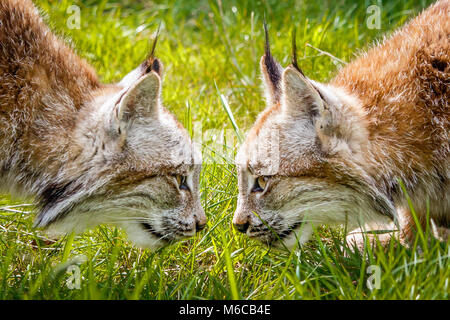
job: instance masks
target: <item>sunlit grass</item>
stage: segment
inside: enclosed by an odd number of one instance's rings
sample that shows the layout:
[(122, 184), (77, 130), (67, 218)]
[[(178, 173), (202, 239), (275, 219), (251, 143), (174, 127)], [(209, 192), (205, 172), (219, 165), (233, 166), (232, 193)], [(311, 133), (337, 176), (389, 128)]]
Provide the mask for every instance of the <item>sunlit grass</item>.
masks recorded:
[[(297, 251), (273, 250), (237, 234), (230, 224), (236, 204), (237, 184), (235, 170), (232, 160), (239, 140), (236, 136), (249, 128), (264, 105), (260, 85), (259, 62), (263, 49), (262, 18), (265, 12), (272, 37), (272, 52), (285, 67), (289, 63), (291, 29), (297, 27), (300, 63), (305, 73), (313, 79), (325, 81), (331, 78), (342, 64), (339, 60), (350, 61), (356, 53), (395, 28), (427, 5), (430, 1), (391, 1), (382, 8), (382, 30), (370, 30), (365, 26), (366, 10), (371, 1), (228, 1), (223, 3), (214, 1), (78, 1), (56, 1), (38, 0), (38, 4), (48, 15), (52, 28), (73, 44), (79, 54), (93, 64), (104, 82), (117, 81), (144, 59), (157, 26), (162, 23), (162, 36), (156, 51), (165, 68), (163, 102), (194, 135), (200, 122), (204, 131), (209, 129), (230, 130), (232, 141), (224, 141), (225, 147), (212, 150), (205, 144), (204, 151), (222, 163), (205, 163), (201, 178), (202, 203), (209, 218), (208, 228), (194, 238), (154, 252), (133, 248), (120, 230), (103, 226), (74, 237), (53, 241), (32, 227), (32, 214), (0, 210), (0, 299), (337, 299), (449, 299), (449, 245), (433, 240), (423, 243), (419, 241), (409, 249), (396, 244), (375, 251), (352, 252), (345, 246), (343, 231), (318, 228), (315, 239)], [(66, 9), (74, 3), (81, 8), (81, 29), (68, 29)], [(366, 286), (369, 265), (381, 267), (381, 287), (372, 291)], [(82, 277), (80, 289), (69, 289), (66, 282), (70, 275), (66, 272), (69, 265), (79, 265)], [(22, 199), (11, 200), (10, 196), (0, 196), (0, 207), (28, 202)], [(332, 55), (335, 59), (312, 48), (307, 43)], [(14, 207), (18, 211), (30, 211), (30, 207)]]

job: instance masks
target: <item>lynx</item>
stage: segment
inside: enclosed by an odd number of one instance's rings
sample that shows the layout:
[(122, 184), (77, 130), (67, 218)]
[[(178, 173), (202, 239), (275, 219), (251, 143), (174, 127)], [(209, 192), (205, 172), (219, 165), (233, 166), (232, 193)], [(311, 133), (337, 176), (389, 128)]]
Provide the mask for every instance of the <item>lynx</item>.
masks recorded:
[(6, 191), (35, 196), (38, 211), (34, 226), (44, 228), (51, 233), (79, 232), (104, 222), (122, 227), (137, 246), (155, 248), (193, 235), (205, 226), (206, 218), (199, 199), (199, 177), (201, 166), (201, 157), (184, 128), (161, 104), (161, 93), (163, 66), (153, 54), (156, 42), (148, 58), (116, 84), (102, 84), (91, 66), (80, 58), (51, 32), (30, 0), (1, 0), (0, 6), (0, 186)]
[(448, 102), (450, 93), (450, 1), (442, 0), (434, 4), (378, 45), (341, 69), (327, 85), (307, 78), (296, 63), (295, 40), (293, 46), (293, 62), (285, 69), (271, 56), (266, 28), (266, 48), (260, 64), (264, 80), (267, 106), (251, 129), (236, 157), (239, 185), (238, 205), (232, 221), (238, 230), (267, 244), (293, 246), (308, 240), (316, 225), (346, 225), (349, 230), (367, 225), (377, 228), (393, 221), (400, 227), (402, 239), (412, 239), (415, 226), (403, 186), (410, 198), (420, 223), (425, 226), (429, 202), (429, 215), (436, 229), (445, 234), (450, 226), (450, 161), (449, 152), (450, 110)]

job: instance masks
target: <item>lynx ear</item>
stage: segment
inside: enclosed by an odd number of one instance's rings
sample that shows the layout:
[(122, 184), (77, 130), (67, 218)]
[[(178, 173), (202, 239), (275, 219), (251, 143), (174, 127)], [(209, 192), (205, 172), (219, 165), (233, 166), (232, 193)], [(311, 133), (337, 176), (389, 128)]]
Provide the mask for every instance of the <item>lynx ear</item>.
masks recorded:
[(292, 34), (292, 61), (291, 65), (287, 67), (283, 73), (282, 79), (282, 83), (284, 102), (284, 110), (286, 114), (295, 117), (309, 115), (310, 117), (324, 110), (325, 104), (319, 91), (305, 75), (298, 65), (297, 61), (296, 30), (294, 27)]
[(345, 141), (351, 150), (355, 150), (364, 140), (366, 136), (364, 132), (358, 129), (360, 127), (355, 125), (355, 119), (361, 119), (363, 116), (353, 110), (350, 106), (356, 102), (321, 84), (310, 80), (306, 77), (293, 66), (289, 66), (284, 72), (282, 81), (283, 85), (283, 112), (288, 116), (298, 119), (308, 119), (311, 123), (317, 136), (321, 140), (324, 151), (328, 151), (337, 146), (337, 141)]
[(159, 104), (161, 84), (161, 80), (159, 76), (156, 72), (152, 71), (151, 72), (142, 77), (131, 86), (123, 96), (117, 106), (115, 111), (117, 116), (117, 119), (122, 122), (126, 122), (132, 118), (141, 117), (148, 117), (157, 116), (159, 108)]
[(295, 117), (316, 114), (322, 111), (325, 103), (322, 98), (318, 90), (313, 86), (312, 82), (308, 79), (295, 67), (291, 65), (283, 72), (282, 80), (282, 84), (284, 104), (284, 112), (288, 115)]
[(156, 72), (152, 71), (151, 72), (143, 76), (122, 92), (121, 96), (116, 101), (112, 109), (109, 110), (110, 114), (108, 118), (107, 129), (109, 135), (115, 139), (119, 137), (121, 142), (123, 142), (125, 138), (127, 130), (135, 120), (143, 118), (157, 118), (159, 113), (160, 105), (161, 80), (159, 76)]
[(280, 102), (281, 96), (281, 80), (283, 68), (281, 66), (272, 56), (270, 50), (269, 36), (266, 21), (264, 21), (265, 41), (265, 53), (260, 61), (260, 65), (261, 71), (263, 75), (265, 86), (266, 100), (269, 106)]
[(155, 57), (156, 46), (158, 41), (159, 36), (161, 27), (161, 23), (160, 23), (157, 30), (151, 49), (147, 57), (137, 68), (132, 71), (126, 76), (123, 79), (119, 84), (125, 87), (127, 87), (131, 85), (139, 79), (147, 74), (151, 73), (152, 71), (156, 73), (161, 79), (163, 75), (163, 66), (159, 59)]

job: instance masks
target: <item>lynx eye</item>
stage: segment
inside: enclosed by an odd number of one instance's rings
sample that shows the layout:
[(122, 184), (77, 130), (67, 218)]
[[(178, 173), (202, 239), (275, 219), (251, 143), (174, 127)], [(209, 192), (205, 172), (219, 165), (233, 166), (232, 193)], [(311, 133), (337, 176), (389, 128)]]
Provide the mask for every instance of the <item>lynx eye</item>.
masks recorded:
[(179, 189), (182, 190), (189, 190), (189, 188), (187, 184), (187, 177), (185, 176), (180, 175), (176, 175), (176, 179), (178, 184)]
[(265, 190), (267, 183), (267, 182), (269, 179), (269, 177), (265, 176), (261, 176), (256, 179), (253, 187), (251, 191), (254, 192), (261, 192)]

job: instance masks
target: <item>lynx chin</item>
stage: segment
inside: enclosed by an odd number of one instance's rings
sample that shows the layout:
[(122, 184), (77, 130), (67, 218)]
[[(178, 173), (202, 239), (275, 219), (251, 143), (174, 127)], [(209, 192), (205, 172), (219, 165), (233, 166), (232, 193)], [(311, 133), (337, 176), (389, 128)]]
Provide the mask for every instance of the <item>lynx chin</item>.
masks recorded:
[(1, 0), (0, 5), (0, 104), (0, 184), (5, 191), (16, 192), (36, 197), (38, 210), (35, 225), (54, 233), (80, 232), (101, 223), (113, 224), (125, 229), (130, 239), (138, 246), (155, 248), (193, 235), (205, 226), (206, 218), (199, 199), (199, 177), (201, 166), (201, 157), (184, 128), (177, 121), (160, 103), (163, 65), (153, 56), (156, 40), (148, 58), (117, 84), (101, 84), (94, 70), (51, 32), (30, 0)]
[(403, 27), (339, 71), (338, 75), (326, 85), (307, 78), (297, 65), (294, 34), (292, 64), (284, 69), (271, 57), (266, 26), (266, 47), (261, 62), (267, 105), (250, 131), (236, 158), (239, 183), (238, 205), (232, 221), (238, 230), (267, 244), (292, 246), (309, 240), (314, 225), (346, 225), (349, 230), (360, 227), (369, 228), (385, 227), (395, 220), (401, 231), (401, 238), (407, 240), (413, 238), (415, 225), (401, 185), (403, 183), (417, 213), (420, 223), (425, 227), (428, 202), (430, 217), (437, 235), (446, 235), (450, 226), (450, 159), (449, 154), (450, 110), (448, 102), (450, 93), (450, 1), (443, 0), (437, 2)]

